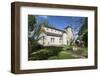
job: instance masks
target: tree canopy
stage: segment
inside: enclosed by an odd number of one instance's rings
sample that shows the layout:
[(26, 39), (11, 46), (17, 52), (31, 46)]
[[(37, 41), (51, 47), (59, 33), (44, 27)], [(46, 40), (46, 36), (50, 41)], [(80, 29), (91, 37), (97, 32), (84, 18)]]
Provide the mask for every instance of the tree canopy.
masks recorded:
[(36, 24), (36, 20), (35, 16), (31, 15), (28, 15), (28, 27), (29, 31), (32, 31), (34, 28), (34, 24)]
[(78, 39), (84, 41), (85, 46), (87, 46), (88, 38), (88, 18), (85, 18), (84, 21), (83, 25), (81, 26), (78, 34), (78, 36), (79, 34)]

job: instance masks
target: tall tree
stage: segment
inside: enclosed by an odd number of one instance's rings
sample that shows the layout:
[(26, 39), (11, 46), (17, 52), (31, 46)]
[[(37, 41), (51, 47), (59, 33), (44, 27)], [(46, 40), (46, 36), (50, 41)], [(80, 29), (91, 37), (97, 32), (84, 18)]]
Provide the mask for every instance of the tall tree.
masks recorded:
[(34, 29), (34, 24), (36, 24), (36, 20), (35, 16), (31, 15), (28, 15), (28, 30), (31, 31)]
[(81, 26), (78, 34), (79, 36), (86, 32), (88, 28), (88, 19), (86, 18), (85, 17), (83, 25)]
[(85, 18), (84, 21), (83, 25), (81, 26), (78, 34), (79, 35), (78, 39), (82, 41), (84, 41), (84, 45), (87, 46), (89, 45), (87, 45), (88, 39), (88, 18)]

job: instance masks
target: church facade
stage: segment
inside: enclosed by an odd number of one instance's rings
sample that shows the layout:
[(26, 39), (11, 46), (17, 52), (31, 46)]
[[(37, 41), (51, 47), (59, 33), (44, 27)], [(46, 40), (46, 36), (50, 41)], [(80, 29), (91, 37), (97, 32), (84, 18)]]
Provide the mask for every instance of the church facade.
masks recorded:
[(73, 40), (73, 32), (71, 27), (69, 26), (65, 28), (63, 29), (65, 30), (61, 30), (53, 27), (45, 26), (41, 26), (40, 32), (41, 30), (41, 32), (39, 36), (40, 38), (38, 41), (38, 43), (44, 46), (55, 46), (66, 45), (70, 45)]

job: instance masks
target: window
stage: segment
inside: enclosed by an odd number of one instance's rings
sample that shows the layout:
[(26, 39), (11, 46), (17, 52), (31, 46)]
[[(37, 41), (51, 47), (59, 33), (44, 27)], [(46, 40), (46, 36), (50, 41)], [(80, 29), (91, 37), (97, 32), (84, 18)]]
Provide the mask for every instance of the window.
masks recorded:
[(51, 39), (51, 44), (52, 42), (52, 37)]
[(56, 38), (51, 38), (51, 43), (54, 43), (55, 39)]
[(63, 42), (62, 41), (62, 37), (59, 38), (59, 43)]

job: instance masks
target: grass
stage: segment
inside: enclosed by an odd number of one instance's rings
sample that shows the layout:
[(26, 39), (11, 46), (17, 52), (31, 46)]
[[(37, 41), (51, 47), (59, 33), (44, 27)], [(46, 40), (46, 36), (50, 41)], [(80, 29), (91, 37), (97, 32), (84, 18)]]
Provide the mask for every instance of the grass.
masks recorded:
[(57, 59), (70, 59), (74, 58), (71, 54), (65, 51), (60, 51), (62, 52), (58, 52), (60, 53), (56, 56), (52, 56), (47, 59), (49, 60), (52, 59), (50, 60)]
[(87, 57), (88, 51), (87, 50), (89, 49), (85, 48), (80, 48), (75, 52), (78, 56), (79, 55), (86, 57)]
[(61, 59), (69, 59), (73, 58), (72, 54), (66, 51), (62, 51), (58, 54), (58, 58)]
[(68, 46), (64, 45), (60, 47), (52, 46), (44, 47), (40, 49), (36, 50), (38, 51), (33, 51), (29, 57), (29, 60), (48, 60), (61, 59), (68, 59), (81, 58), (87, 58), (87, 48), (83, 47), (85, 48), (82, 48), (78, 47), (77, 51), (73, 51), (72, 48), (74, 46)]

